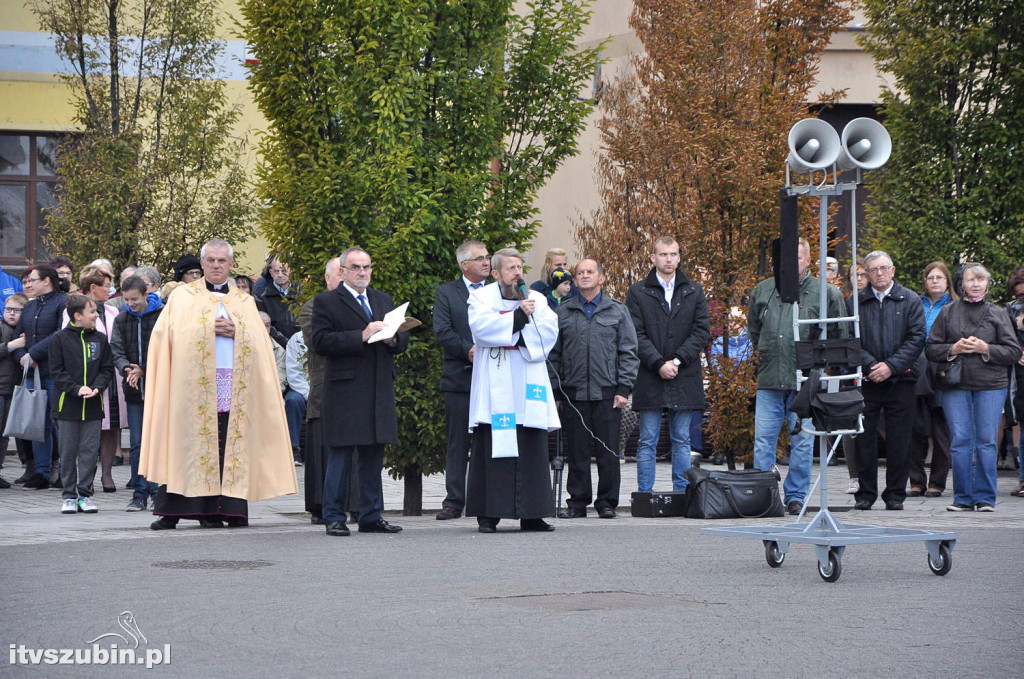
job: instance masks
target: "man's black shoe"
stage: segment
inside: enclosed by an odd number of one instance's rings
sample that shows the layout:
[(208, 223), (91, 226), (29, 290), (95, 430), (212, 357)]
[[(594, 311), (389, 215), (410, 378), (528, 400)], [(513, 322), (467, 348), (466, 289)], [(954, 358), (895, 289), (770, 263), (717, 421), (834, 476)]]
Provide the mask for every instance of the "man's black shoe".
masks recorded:
[(39, 490), (49, 488), (50, 485), (48, 480), (43, 475), (36, 473), (24, 483), (24, 487), (30, 489), (35, 489)]
[(791, 515), (798, 515), (803, 507), (803, 502), (796, 500), (792, 500), (787, 505), (787, 513)]
[(904, 508), (903, 502), (899, 501), (886, 501), (885, 506), (886, 510), (897, 511), (903, 510)]
[(543, 519), (521, 519), (521, 530), (531, 532), (550, 532), (555, 530), (554, 526), (545, 522)]
[(456, 519), (461, 517), (461, 512), (457, 510), (452, 507), (443, 507), (441, 511), (439, 511), (435, 518), (438, 520), (447, 520)]
[(486, 523), (484, 524), (478, 524), (478, 532), (488, 534), (496, 533), (496, 525)]
[(168, 517), (162, 517), (150, 524), (150, 528), (155, 531), (164, 530), (171, 530), (175, 529), (178, 521), (174, 518)]
[(871, 510), (873, 502), (865, 500), (857, 500), (854, 506), (854, 509), (861, 510)]
[(35, 476), (34, 467), (30, 467), (18, 478), (12, 483), (17, 484), (23, 484), (30, 480)]
[(402, 531), (402, 527), (390, 524), (382, 519), (375, 523), (366, 525), (359, 525), (359, 532), (374, 533), (381, 533), (390, 534), (397, 533)]
[(604, 519), (614, 519), (617, 515), (614, 509), (610, 507), (603, 507), (598, 510), (598, 514), (599, 518)]
[(567, 519), (582, 518), (586, 518), (587, 514), (586, 508), (582, 508), (569, 506), (565, 509), (559, 511), (557, 515), (558, 518)]
[(11, 487), (11, 483), (2, 477), (0, 477), (0, 489), (6, 489)]
[(351, 531), (344, 522), (339, 521), (335, 521), (326, 525), (326, 534), (330, 536), (349, 536)]
[(201, 528), (223, 528), (224, 524), (222, 520), (217, 519), (203, 518), (199, 518), (198, 521)]
[(315, 515), (311, 515), (310, 522), (313, 525), (323, 525), (324, 522), (321, 516), (313, 514)]

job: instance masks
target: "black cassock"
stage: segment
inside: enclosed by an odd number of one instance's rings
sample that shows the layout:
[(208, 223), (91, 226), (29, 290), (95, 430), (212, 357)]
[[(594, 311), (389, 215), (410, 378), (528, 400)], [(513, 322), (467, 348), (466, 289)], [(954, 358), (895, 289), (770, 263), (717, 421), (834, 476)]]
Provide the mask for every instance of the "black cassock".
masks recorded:
[(516, 426), (519, 457), (503, 458), (491, 458), (491, 426), (482, 424), (475, 426), (471, 450), (465, 511), (467, 516), (518, 519), (538, 519), (554, 516), (554, 499), (548, 459), (548, 434), (547, 430)]

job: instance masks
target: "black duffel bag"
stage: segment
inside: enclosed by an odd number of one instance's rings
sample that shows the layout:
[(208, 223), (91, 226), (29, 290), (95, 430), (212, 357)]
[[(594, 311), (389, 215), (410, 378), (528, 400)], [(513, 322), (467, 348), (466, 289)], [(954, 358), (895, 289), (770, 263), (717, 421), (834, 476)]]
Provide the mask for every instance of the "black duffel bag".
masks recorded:
[(700, 468), (692, 467), (684, 474), (688, 480), (687, 493), (689, 500), (687, 518), (713, 519), (779, 517), (785, 514), (779, 490), (779, 476), (777, 471), (741, 470), (708, 471)]

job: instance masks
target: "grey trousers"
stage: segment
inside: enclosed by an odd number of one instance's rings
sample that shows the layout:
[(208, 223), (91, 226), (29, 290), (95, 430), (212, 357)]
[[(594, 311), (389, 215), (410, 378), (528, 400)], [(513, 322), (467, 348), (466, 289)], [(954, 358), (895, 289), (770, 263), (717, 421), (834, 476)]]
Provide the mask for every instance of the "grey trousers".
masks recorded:
[(61, 480), (63, 487), (62, 498), (67, 499), (91, 496), (93, 480), (96, 472), (99, 453), (102, 420), (79, 421), (61, 420), (59, 443)]

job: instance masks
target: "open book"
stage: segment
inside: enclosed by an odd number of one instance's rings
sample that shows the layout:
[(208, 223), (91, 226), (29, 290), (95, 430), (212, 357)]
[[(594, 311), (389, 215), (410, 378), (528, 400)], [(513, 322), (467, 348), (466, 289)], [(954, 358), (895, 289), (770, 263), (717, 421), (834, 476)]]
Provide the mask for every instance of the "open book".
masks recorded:
[(385, 314), (383, 321), (387, 327), (371, 336), (367, 343), (372, 343), (392, 338), (398, 332), (404, 332), (410, 329), (421, 325), (421, 321), (410, 317), (406, 317), (405, 313), (409, 305), (409, 301)]

